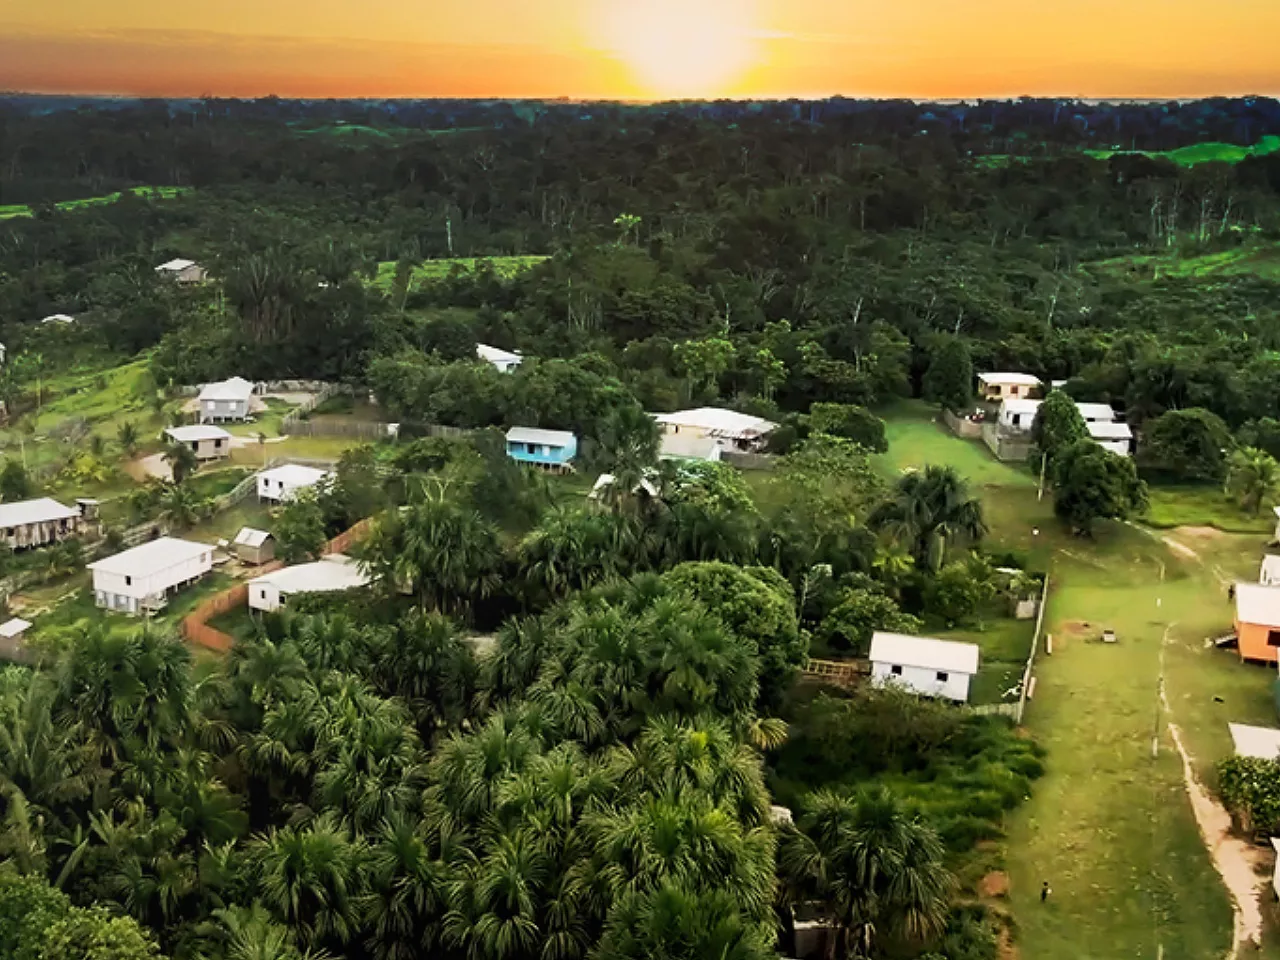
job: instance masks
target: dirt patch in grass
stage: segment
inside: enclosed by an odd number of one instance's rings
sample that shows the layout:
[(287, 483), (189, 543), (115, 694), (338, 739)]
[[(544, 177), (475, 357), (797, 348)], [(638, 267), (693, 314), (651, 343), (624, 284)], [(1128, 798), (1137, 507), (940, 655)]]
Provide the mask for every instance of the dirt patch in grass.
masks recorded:
[(1197, 540), (1206, 540), (1210, 541), (1220, 539), (1227, 535), (1223, 531), (1211, 526), (1183, 526), (1175, 529), (1174, 534)]
[(1009, 891), (1009, 880), (1007, 874), (1002, 871), (992, 871), (982, 878), (979, 885), (979, 894), (984, 898), (1002, 898), (1007, 896)]
[(1172, 550), (1176, 554), (1187, 559), (1197, 560), (1201, 559), (1199, 553), (1193, 548), (1170, 537), (1162, 537), (1162, 542)]

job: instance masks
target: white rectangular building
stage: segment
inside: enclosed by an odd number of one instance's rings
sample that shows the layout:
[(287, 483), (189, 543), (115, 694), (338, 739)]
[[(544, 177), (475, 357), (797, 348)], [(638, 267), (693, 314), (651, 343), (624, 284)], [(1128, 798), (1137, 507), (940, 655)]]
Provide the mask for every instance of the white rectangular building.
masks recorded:
[(257, 475), (257, 488), (259, 500), (280, 503), (286, 502), (294, 498), (299, 490), (312, 488), (331, 475), (329, 471), (297, 464), (285, 464), (278, 467), (263, 471)]
[(164, 431), (165, 436), (174, 443), (188, 446), (201, 461), (230, 457), (232, 435), (222, 428), (208, 424), (199, 424), (169, 428)]
[(202, 577), (212, 569), (213, 546), (167, 537), (162, 537), (90, 564), (87, 568), (92, 571), (95, 598), (97, 607), (134, 615), (163, 608), (171, 592)]
[(968, 702), (970, 682), (979, 669), (980, 648), (975, 644), (883, 632), (874, 632), (869, 657), (872, 667), (872, 682), (878, 685), (899, 685), (919, 695), (944, 698), (960, 702)]
[(1086, 421), (1086, 426), (1092, 439), (1105, 449), (1120, 456), (1130, 457), (1133, 435), (1128, 423), (1111, 421), (1096, 421)]
[(1027, 399), (1006, 399), (1001, 402), (998, 414), (998, 423), (1000, 428), (1008, 432), (1025, 433), (1029, 434), (1032, 429), (1037, 412), (1042, 401)]
[(505, 373), (510, 372), (520, 365), (524, 359), (521, 355), (483, 344), (477, 344), (476, 351), (478, 358), (490, 364), (499, 371)]
[(725, 449), (751, 451), (762, 448), (769, 434), (778, 428), (776, 424), (763, 418), (721, 408), (706, 407), (665, 414), (658, 414), (653, 417), (666, 435), (719, 440)]
[(246, 420), (250, 414), (253, 389), (253, 383), (239, 377), (233, 377), (224, 381), (206, 384), (202, 388), (198, 397), (201, 423), (240, 421)]
[(275, 611), (285, 605), (291, 595), (338, 592), (367, 586), (371, 579), (357, 562), (343, 555), (335, 554), (314, 562), (284, 568), (251, 580), (248, 585), (248, 603), (251, 609), (267, 612)]

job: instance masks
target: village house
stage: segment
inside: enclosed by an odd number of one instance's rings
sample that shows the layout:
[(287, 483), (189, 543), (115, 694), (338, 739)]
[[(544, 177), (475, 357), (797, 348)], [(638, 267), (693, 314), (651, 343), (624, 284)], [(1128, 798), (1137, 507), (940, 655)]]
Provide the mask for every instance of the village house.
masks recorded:
[(249, 381), (237, 376), (220, 382), (204, 384), (198, 396), (200, 423), (229, 422), (243, 422), (250, 416), (254, 385)]
[(275, 611), (286, 605), (289, 597), (294, 595), (338, 592), (368, 586), (370, 578), (357, 561), (340, 554), (334, 554), (313, 562), (283, 568), (248, 581), (248, 603), (251, 609), (266, 612)]
[(978, 373), (979, 387), (978, 391), (979, 399), (987, 403), (998, 404), (1007, 399), (1028, 398), (1041, 387), (1042, 383), (1039, 378), (1029, 374), (1009, 372)]
[(187, 446), (194, 452), (198, 460), (205, 461), (229, 457), (231, 453), (231, 434), (219, 427), (201, 424), (167, 428), (163, 434), (174, 443)]
[(979, 669), (980, 648), (974, 644), (876, 631), (873, 635), (870, 652), (872, 682), (877, 685), (899, 685), (919, 695), (944, 698), (959, 702), (968, 702), (970, 681)]
[(177, 258), (155, 267), (156, 271), (161, 277), (172, 280), (180, 284), (193, 284), (202, 282), (207, 279), (207, 271), (202, 266), (195, 262), (187, 259)]
[(257, 490), (259, 500), (283, 503), (293, 499), (299, 490), (312, 488), (331, 475), (329, 471), (297, 464), (286, 464), (260, 472), (257, 476)]
[(1127, 457), (1131, 456), (1133, 436), (1132, 431), (1127, 423), (1114, 421), (1096, 421), (1085, 421), (1090, 436), (1096, 443), (1111, 452), (1120, 456)]
[(1277, 663), (1277, 650), (1280, 646), (1280, 587), (1238, 582), (1235, 586), (1235, 603), (1236, 607), (1234, 624), (1238, 653), (1242, 660)]
[(249, 527), (243, 527), (236, 536), (232, 544), (233, 551), (238, 559), (247, 564), (260, 565), (273, 560), (275, 555), (275, 538), (269, 532)]
[(506, 435), (506, 450), (508, 457), (518, 462), (557, 472), (564, 472), (572, 469), (572, 462), (577, 454), (577, 439), (572, 432), (520, 427), (514, 427)]
[(777, 429), (777, 424), (762, 418), (720, 408), (706, 407), (653, 416), (665, 435), (691, 437), (702, 440), (716, 440), (723, 449), (747, 452), (757, 452), (763, 449), (770, 433)]
[(0, 503), (0, 537), (6, 546), (15, 550), (44, 546), (80, 535), (85, 522), (91, 517), (86, 516), (88, 501), (73, 508), (50, 498), (41, 498), (30, 500), (5, 503)]
[(483, 344), (477, 344), (476, 351), (478, 358), (490, 364), (500, 372), (505, 373), (510, 372), (520, 365), (523, 360), (521, 355)]
[(722, 460), (723, 449), (720, 442), (714, 438), (697, 436), (686, 434), (664, 433), (660, 438), (659, 459), (664, 460), (689, 461), (718, 462)]
[(203, 577), (212, 569), (213, 546), (169, 537), (162, 537), (87, 565), (93, 576), (93, 586), (96, 605), (101, 608), (133, 615), (155, 612), (164, 608), (170, 593)]

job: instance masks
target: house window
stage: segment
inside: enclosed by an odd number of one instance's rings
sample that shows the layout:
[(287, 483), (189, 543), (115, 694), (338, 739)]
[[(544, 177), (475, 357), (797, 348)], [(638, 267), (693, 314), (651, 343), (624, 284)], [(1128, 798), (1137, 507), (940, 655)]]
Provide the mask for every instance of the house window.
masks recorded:
[(220, 439), (215, 439), (214, 443), (215, 449), (221, 449), (224, 440)]
[(1012, 426), (1019, 426), (1021, 421), (1021, 414), (1012, 414)]
[(1267, 645), (1273, 647), (1280, 647), (1280, 630), (1273, 629), (1268, 632)]
[(265, 600), (267, 599), (267, 591), (263, 588), (260, 592), (260, 599)]
[(132, 577), (129, 575), (125, 575), (125, 582), (126, 586), (132, 586)]
[(936, 673), (936, 680), (939, 682), (944, 683), (949, 680), (949, 673), (940, 671)]
[(1015, 385), (1009, 387), (1009, 395), (1016, 397), (1019, 391), (1019, 387)]
[(897, 676), (901, 676), (903, 672), (903, 667), (900, 665), (892, 665), (891, 668), (891, 674)]
[(539, 449), (537, 444), (529, 443), (526, 446), (528, 454), (533, 455), (537, 455)]

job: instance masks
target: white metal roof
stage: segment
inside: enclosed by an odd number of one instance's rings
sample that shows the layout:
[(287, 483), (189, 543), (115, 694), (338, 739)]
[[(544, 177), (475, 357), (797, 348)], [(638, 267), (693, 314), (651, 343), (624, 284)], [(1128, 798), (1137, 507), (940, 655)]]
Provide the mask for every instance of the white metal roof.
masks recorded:
[(66, 314), (59, 313), (47, 316), (40, 321), (42, 324), (59, 323), (67, 324), (75, 322), (75, 318)]
[(168, 537), (162, 537), (87, 565), (88, 569), (121, 575), (144, 576), (161, 571), (212, 552), (212, 545)]
[(524, 359), (521, 355), (483, 344), (477, 344), (476, 351), (479, 358), (491, 363), (518, 364)]
[(720, 408), (704, 407), (665, 414), (657, 414), (654, 418), (659, 424), (700, 429), (717, 436), (735, 439), (754, 439), (768, 434), (777, 428), (777, 424), (762, 418)]
[(16, 527), (34, 523), (55, 521), (77, 517), (81, 514), (78, 509), (66, 506), (51, 498), (41, 498), (30, 500), (7, 503), (0, 503), (0, 528)]
[(1280, 587), (1267, 586), (1259, 584), (1236, 583), (1236, 621), (1243, 623), (1255, 624), (1273, 627), (1280, 627)]
[(1043, 401), (1034, 399), (1018, 398), (1006, 398), (1001, 403), (1001, 414), (1035, 414)]
[(202, 388), (199, 395), (199, 400), (242, 400), (247, 402), (251, 398), (253, 391), (253, 383), (238, 376), (219, 382), (205, 384)]
[(873, 635), (869, 659), (875, 662), (976, 675), (980, 658), (980, 648), (975, 644), (876, 631)]
[(1091, 421), (1086, 424), (1089, 434), (1093, 440), (1132, 440), (1132, 431), (1128, 424), (1124, 422)]
[(330, 474), (327, 471), (298, 464), (285, 464), (271, 469), (262, 471), (258, 475), (259, 479), (265, 479), (281, 482), (287, 487), (303, 487), (315, 485)]
[(1232, 738), (1236, 754), (1243, 757), (1251, 757), (1265, 759), (1280, 759), (1280, 729), (1269, 728), (1240, 724), (1229, 723), (1228, 727)]
[(252, 547), (256, 548), (261, 546), (272, 536), (269, 532), (245, 526), (241, 529), (234, 539), (234, 544)]
[(0, 625), (0, 637), (7, 638), (12, 638), (19, 635), (24, 632), (32, 626), (31, 622), (20, 618), (15, 617), (7, 621)]
[(231, 433), (219, 427), (211, 425), (189, 425), (169, 428), (164, 431), (165, 435), (180, 443), (189, 443), (210, 440), (231, 438)]
[(155, 268), (157, 272), (179, 272), (197, 264), (193, 261), (188, 259), (176, 258), (172, 260), (160, 265)]
[(663, 458), (710, 460), (716, 459), (716, 452), (719, 448), (719, 443), (715, 438), (701, 437), (690, 434), (664, 434), (661, 438), (659, 456)]
[(1118, 418), (1115, 411), (1109, 404), (1097, 403), (1085, 403), (1077, 402), (1076, 406), (1082, 417), (1088, 422), (1113, 422)]
[(287, 567), (250, 580), (251, 585), (267, 584), (286, 594), (329, 592), (357, 588), (368, 584), (370, 579), (357, 562), (343, 555), (335, 554), (316, 562)]
[(509, 430), (505, 437), (508, 442), (540, 444), (555, 447), (568, 447), (576, 441), (573, 432), (520, 427), (514, 427)]
[(978, 374), (979, 381), (983, 383), (992, 383), (1025, 386), (1036, 386), (1041, 384), (1041, 380), (1036, 376), (1024, 373), (1010, 372), (987, 372)]
[(1280, 555), (1271, 554), (1264, 557), (1260, 568), (1259, 582), (1267, 585), (1280, 583)]

